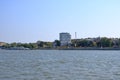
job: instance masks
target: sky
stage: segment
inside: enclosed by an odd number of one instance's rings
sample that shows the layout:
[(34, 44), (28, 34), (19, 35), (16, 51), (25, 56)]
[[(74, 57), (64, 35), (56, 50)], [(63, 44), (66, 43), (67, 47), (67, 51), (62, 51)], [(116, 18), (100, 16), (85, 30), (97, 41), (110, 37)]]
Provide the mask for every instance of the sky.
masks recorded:
[(116, 37), (120, 38), (120, 0), (0, 0), (0, 41), (5, 42), (11, 43), (14, 42), (35, 42), (39, 40), (42, 41), (54, 41), (55, 39), (59, 39), (59, 33), (63, 32), (67, 32), (71, 34), (73, 40), (75, 37), (75, 32), (77, 32), (77, 38), (97, 37), (99, 36), (102, 37)]

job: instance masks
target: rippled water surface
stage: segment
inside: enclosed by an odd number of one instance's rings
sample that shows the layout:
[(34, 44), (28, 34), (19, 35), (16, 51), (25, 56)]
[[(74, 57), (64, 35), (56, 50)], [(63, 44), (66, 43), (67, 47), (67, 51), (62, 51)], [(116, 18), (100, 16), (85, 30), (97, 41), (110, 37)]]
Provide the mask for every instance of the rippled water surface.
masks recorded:
[(87, 50), (24, 50), (0, 50), (0, 80), (120, 80), (120, 51), (111, 51)]

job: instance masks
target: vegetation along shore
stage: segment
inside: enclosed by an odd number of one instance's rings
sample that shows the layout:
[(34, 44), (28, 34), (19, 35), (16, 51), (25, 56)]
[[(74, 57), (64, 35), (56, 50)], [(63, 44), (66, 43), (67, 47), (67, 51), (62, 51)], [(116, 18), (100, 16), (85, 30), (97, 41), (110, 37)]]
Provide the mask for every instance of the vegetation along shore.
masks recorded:
[(47, 49), (54, 50), (54, 49), (59, 50), (120, 50), (120, 38), (112, 38), (102, 37), (99, 37), (95, 38), (87, 38), (75, 39), (71, 39), (71, 43), (67, 45), (63, 46), (61, 46), (61, 44), (59, 40), (56, 40), (52, 42), (40, 41), (38, 41), (34, 43), (19, 43), (13, 42), (15, 43), (10, 43), (0, 42), (0, 49), (5, 49), (16, 50), (14, 49), (19, 50), (39, 50), (37, 49), (43, 50)]

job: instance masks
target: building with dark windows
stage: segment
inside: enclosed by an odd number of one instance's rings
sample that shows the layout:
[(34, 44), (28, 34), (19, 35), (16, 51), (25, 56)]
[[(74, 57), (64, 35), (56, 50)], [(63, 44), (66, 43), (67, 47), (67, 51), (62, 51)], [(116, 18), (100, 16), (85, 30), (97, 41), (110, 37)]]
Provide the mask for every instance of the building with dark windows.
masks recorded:
[(60, 37), (60, 42), (61, 46), (69, 46), (71, 43), (71, 37), (70, 33), (64, 32), (66, 33), (60, 33), (59, 39)]

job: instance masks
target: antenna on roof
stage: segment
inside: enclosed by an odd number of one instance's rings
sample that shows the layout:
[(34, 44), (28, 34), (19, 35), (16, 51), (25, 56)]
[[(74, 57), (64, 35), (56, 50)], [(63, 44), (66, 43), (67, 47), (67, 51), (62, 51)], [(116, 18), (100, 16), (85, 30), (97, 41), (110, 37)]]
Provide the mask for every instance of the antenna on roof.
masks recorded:
[(77, 33), (75, 31), (75, 39), (77, 39)]
[(76, 45), (77, 33), (75, 31), (75, 48), (76, 46)]

